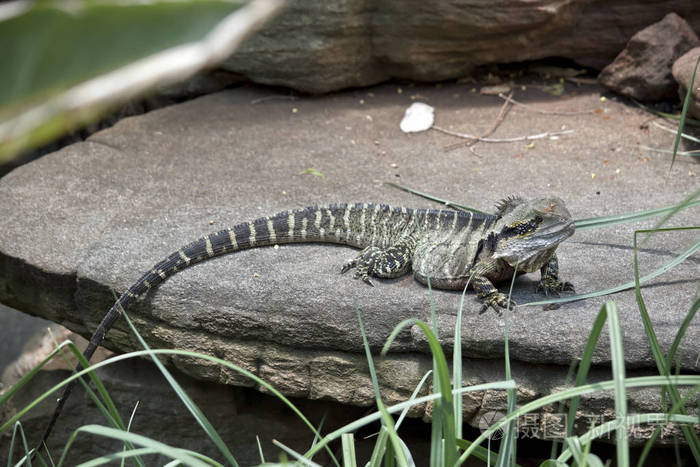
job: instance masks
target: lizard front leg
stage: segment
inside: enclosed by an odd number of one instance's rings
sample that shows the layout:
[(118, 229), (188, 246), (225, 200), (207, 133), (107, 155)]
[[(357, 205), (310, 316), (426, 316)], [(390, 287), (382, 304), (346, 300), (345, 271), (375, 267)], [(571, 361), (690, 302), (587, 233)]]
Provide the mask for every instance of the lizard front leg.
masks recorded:
[(537, 291), (547, 295), (551, 294), (556, 295), (562, 291), (567, 291), (574, 292), (574, 286), (569, 282), (563, 282), (559, 280), (558, 273), (559, 273), (558, 262), (556, 254), (553, 254), (549, 261), (541, 268), (541, 279), (537, 287)]
[[(486, 258), (478, 261), (468, 270), (471, 277), (471, 285), (475, 292), (477, 297), (481, 300), (481, 307), (480, 314), (492, 307), (495, 312), (500, 314), (502, 310), (508, 308), (508, 296), (500, 292), (493, 284), (489, 278), (499, 278), (510, 275), (508, 270), (509, 268), (504, 262), (490, 258)], [(510, 300), (510, 309), (515, 308), (515, 301)]]
[[(469, 273), (472, 277), (471, 284), (482, 304), (480, 314), (488, 310), (488, 308), (493, 308), (496, 312), (500, 314), (502, 310), (508, 308), (508, 296), (502, 293), (496, 288), (488, 277), (490, 275), (500, 275), (498, 271), (500, 263), (493, 261), (479, 261), (470, 269)], [(510, 299), (510, 308), (513, 309), (517, 303)]]
[(413, 236), (406, 236), (401, 239), (389, 247), (385, 249), (375, 246), (369, 246), (363, 249), (358, 256), (344, 265), (340, 273), (344, 273), (353, 268), (356, 268), (354, 279), (360, 278), (369, 285), (373, 285), (370, 279), (370, 275), (381, 278), (393, 278), (401, 276), (407, 273), (411, 268), (411, 261), (416, 242)]

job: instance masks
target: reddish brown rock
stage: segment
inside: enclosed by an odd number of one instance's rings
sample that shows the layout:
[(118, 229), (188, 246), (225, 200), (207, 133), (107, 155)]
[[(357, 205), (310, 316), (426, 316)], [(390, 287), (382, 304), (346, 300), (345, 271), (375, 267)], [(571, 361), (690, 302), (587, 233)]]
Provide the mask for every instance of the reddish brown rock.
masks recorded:
[[(673, 65), (672, 72), (674, 78), (679, 86), (679, 94), (681, 99), (685, 99), (686, 94), (700, 53), (700, 46), (692, 49), (679, 58)], [(700, 119), (700, 71), (696, 73), (690, 98), (691, 100), (688, 109), (688, 113), (694, 117)]]
[(611, 64), (604, 68), (598, 78), (600, 83), (614, 91), (641, 101), (651, 102), (675, 96), (677, 86), (671, 74), (671, 68), (675, 60), (692, 48), (700, 45), (700, 40), (686, 21), (675, 13), (669, 13), (660, 21), (640, 31), (631, 38), (626, 47)]

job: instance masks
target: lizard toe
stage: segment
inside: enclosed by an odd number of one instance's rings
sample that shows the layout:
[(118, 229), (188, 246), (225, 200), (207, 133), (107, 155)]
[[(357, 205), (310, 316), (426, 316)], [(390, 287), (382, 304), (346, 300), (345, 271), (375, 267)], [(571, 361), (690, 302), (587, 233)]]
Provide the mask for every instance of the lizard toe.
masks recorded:
[[(491, 308), (498, 314), (502, 314), (502, 311), (508, 308), (508, 297), (502, 293), (498, 292), (490, 295), (482, 299), (482, 307), (479, 314), (482, 314)], [(510, 309), (512, 310), (515, 308), (516, 304), (512, 299), (510, 302)]]
[(341, 270), (341, 274), (343, 274), (347, 272), (351, 269), (355, 267), (357, 263), (357, 261), (353, 259), (354, 260), (349, 261), (342, 266)]
[(559, 296), (559, 292), (565, 291), (566, 292), (574, 292), (574, 286), (569, 282), (562, 282), (557, 279), (551, 278), (543, 278), (538, 284), (536, 290), (537, 292), (542, 293), (546, 296), (552, 295), (555, 296)]

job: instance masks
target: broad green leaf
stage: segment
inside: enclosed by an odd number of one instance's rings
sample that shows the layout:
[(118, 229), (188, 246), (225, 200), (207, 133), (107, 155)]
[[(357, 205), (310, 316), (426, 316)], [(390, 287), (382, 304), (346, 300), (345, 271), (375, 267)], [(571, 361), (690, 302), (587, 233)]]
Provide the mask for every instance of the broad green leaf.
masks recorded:
[(45, 143), (67, 131), (94, 120), (120, 102), (139, 96), (158, 85), (167, 85), (184, 79), (227, 58), (250, 32), (273, 14), (281, 4), (281, 0), (256, 0), (242, 8), (243, 1), (207, 0), (160, 1), (107, 0), (98, 2), (63, 2), (59, 1), (21, 2), (0, 6), (0, 41), (2, 45), (3, 71), (0, 75), (0, 163), (23, 150)]

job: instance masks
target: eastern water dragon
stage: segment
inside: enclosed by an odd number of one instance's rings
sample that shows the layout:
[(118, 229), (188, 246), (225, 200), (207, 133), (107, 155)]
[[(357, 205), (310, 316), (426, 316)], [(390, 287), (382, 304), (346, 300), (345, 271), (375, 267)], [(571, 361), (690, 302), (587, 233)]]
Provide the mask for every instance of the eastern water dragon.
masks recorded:
[[(507, 297), (492, 284), (512, 277), (516, 267), (518, 273), (542, 271), (538, 289), (546, 294), (574, 290), (570, 283), (560, 281), (555, 250), (560, 243), (574, 233), (574, 223), (562, 200), (555, 198), (527, 200), (517, 197), (509, 197), (498, 203), (496, 212), (492, 215), (462, 211), (398, 208), (380, 204), (340, 204), (286, 211), (203, 236), (171, 254), (143, 275), (117, 299), (92, 336), (83, 354), (88, 361), (125, 308), (180, 270), (215, 257), (251, 248), (281, 244), (310, 242), (343, 244), (362, 249), (358, 256), (343, 266), (342, 273), (355, 268), (355, 277), (371, 285), (371, 277), (394, 278), (412, 272), (417, 281), (443, 289), (462, 290), (467, 283), (475, 290), (482, 304), (482, 312), (490, 307), (498, 311), (507, 306)], [(74, 385), (70, 383), (64, 390), (52, 419), (47, 427), (42, 442), (47, 439)]]

